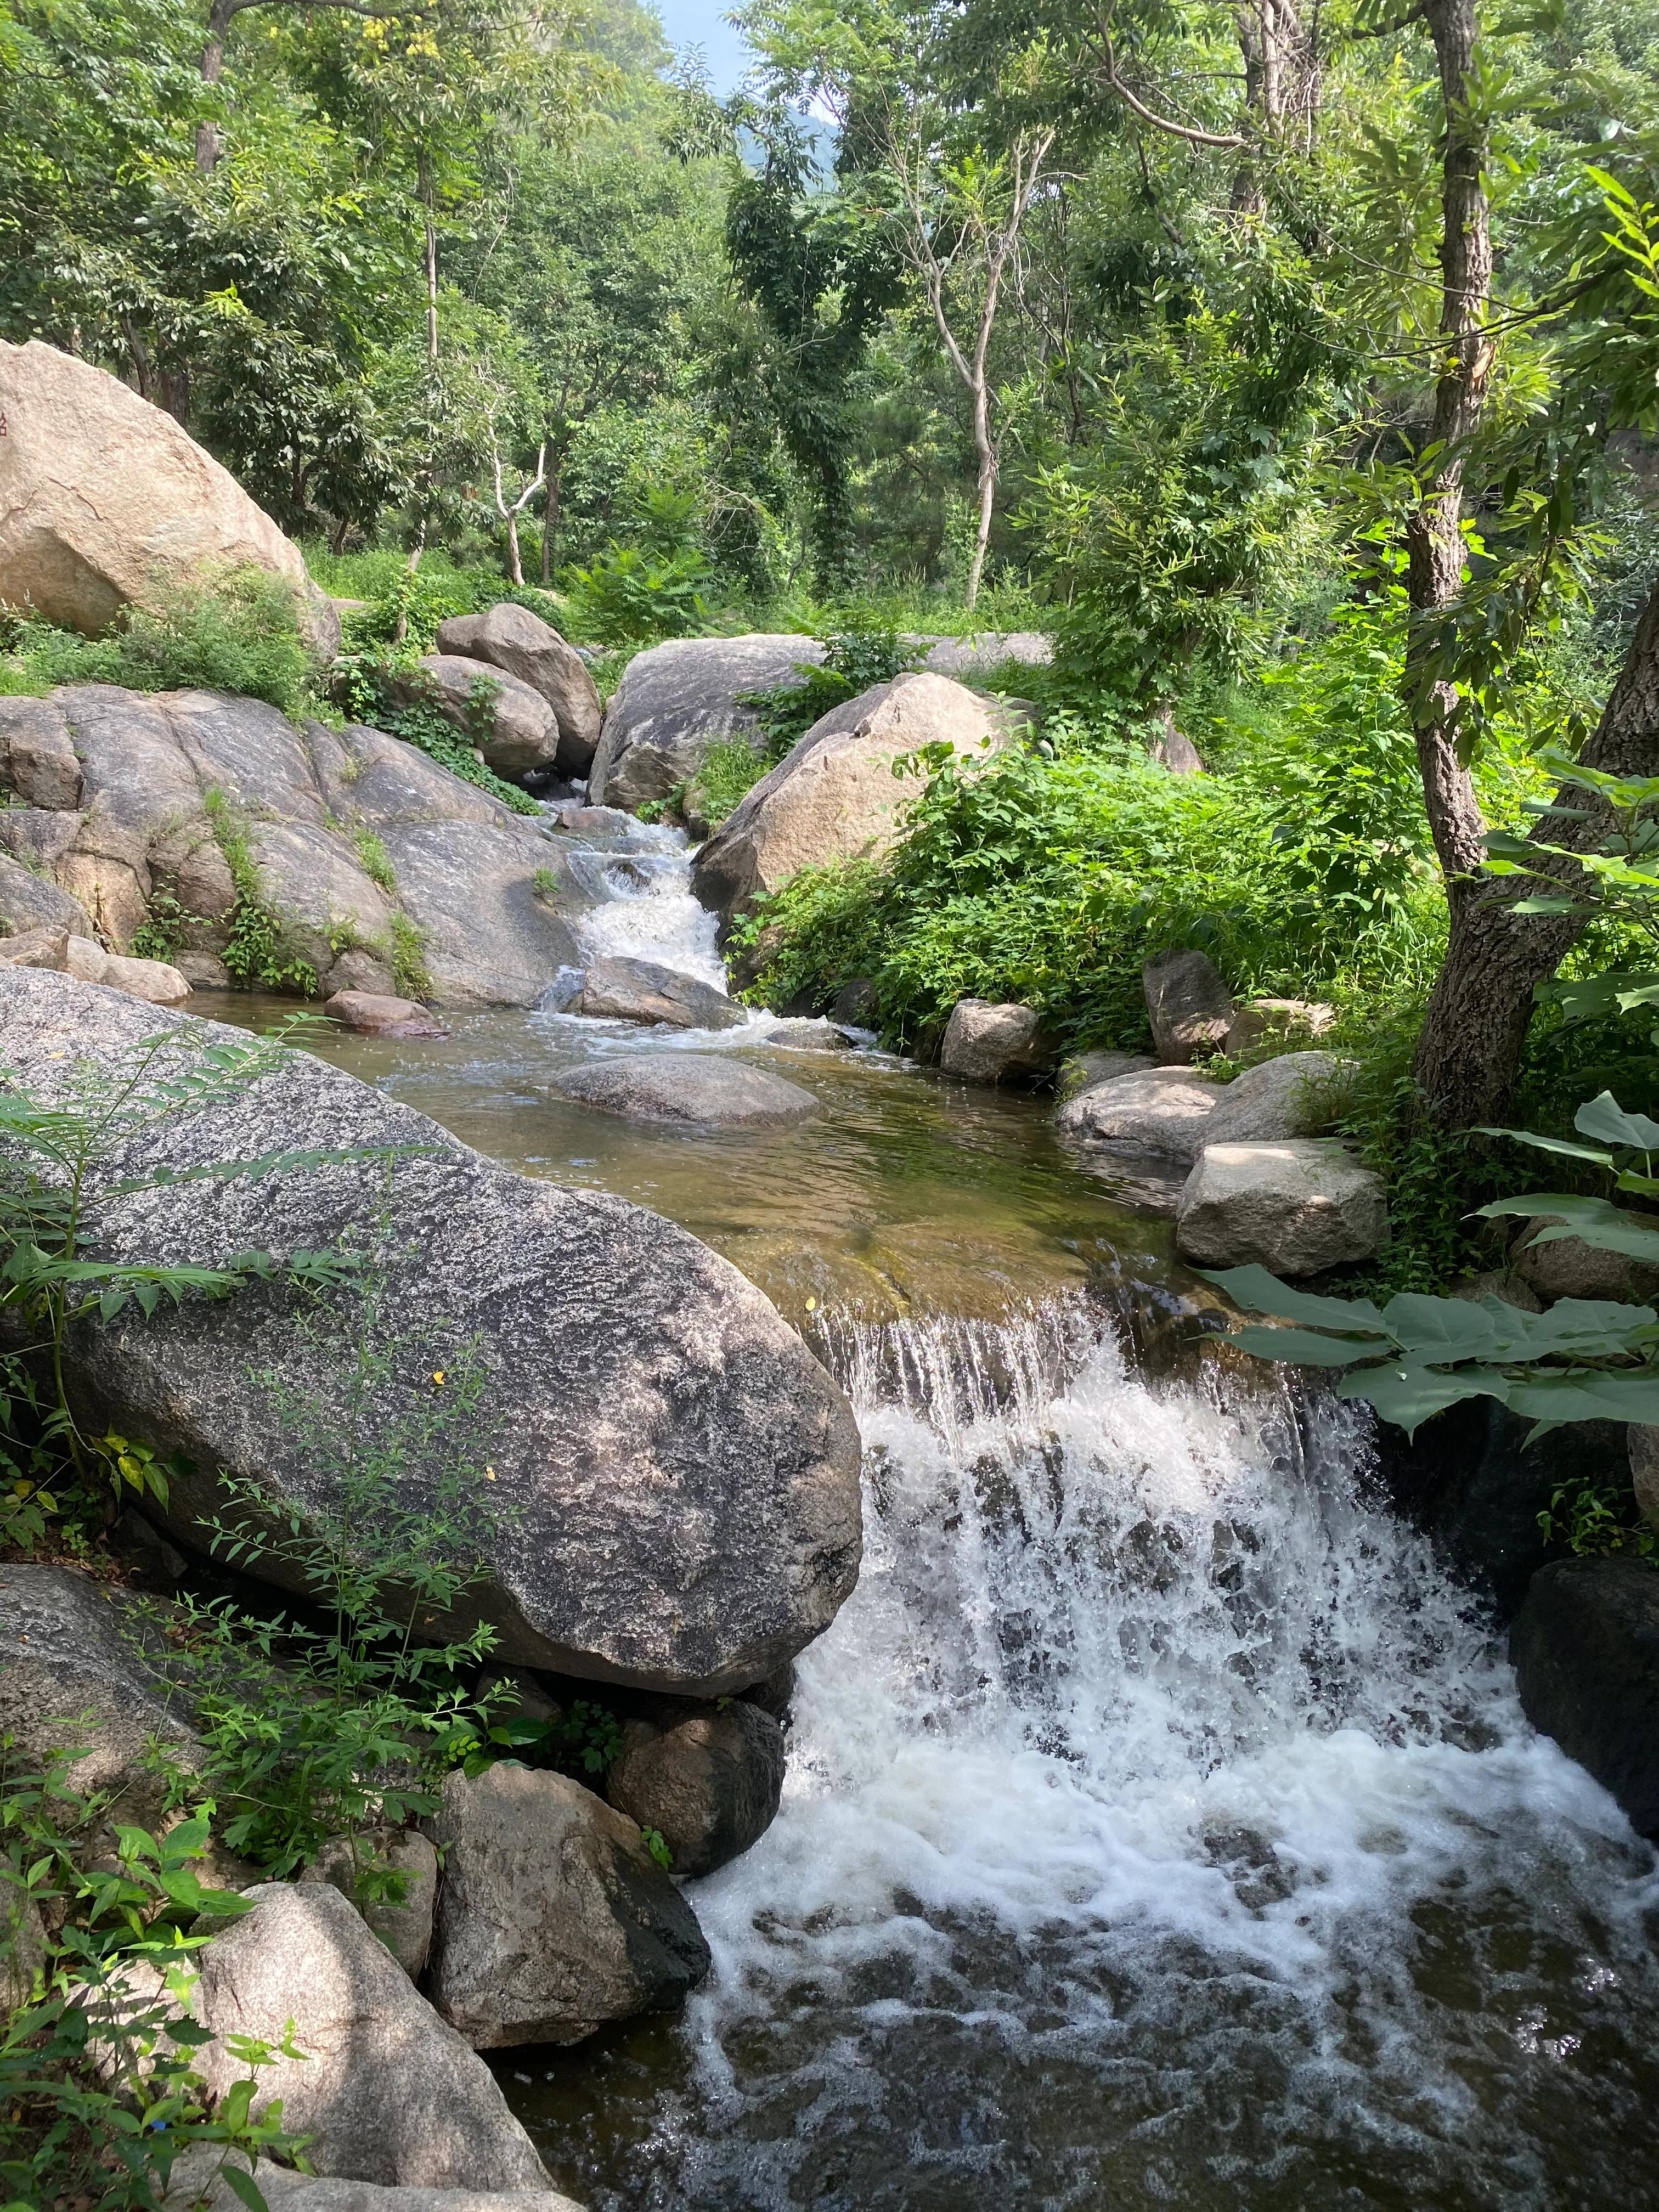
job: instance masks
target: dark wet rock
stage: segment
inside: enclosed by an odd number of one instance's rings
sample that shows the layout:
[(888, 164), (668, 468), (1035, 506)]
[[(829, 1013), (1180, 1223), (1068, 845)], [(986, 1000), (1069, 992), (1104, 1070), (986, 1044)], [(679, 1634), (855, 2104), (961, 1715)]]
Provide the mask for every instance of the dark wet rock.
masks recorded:
[(623, 1729), (623, 1751), (606, 1773), (606, 1795), (611, 1803), (643, 1828), (659, 1832), (672, 1855), (673, 1873), (680, 1878), (706, 1875), (751, 1848), (776, 1816), (785, 1771), (784, 1735), (776, 1717), (751, 1701), (733, 1698), (715, 1708), (680, 1714), (666, 1707), (657, 1718), (631, 1721)]
[(141, 1513), (129, 1506), (120, 1514), (106, 1533), (106, 1542), (135, 1587), (164, 1595), (174, 1592), (187, 1572), (187, 1562), (184, 1555)]
[(814, 1094), (767, 1071), (723, 1055), (680, 1052), (633, 1054), (574, 1069), (560, 1078), (554, 1087), (565, 1097), (593, 1109), (632, 1119), (695, 1127), (782, 1126), (805, 1120), (819, 1110)]
[[(735, 1267), (662, 1218), (609, 1195), (521, 1176), (483, 1159), (422, 1115), (298, 1051), (256, 1085), (148, 1132), (124, 1165), (175, 1167), (311, 1147), (406, 1147), (392, 1178), (380, 1327), (400, 1350), (387, 1404), (399, 1419), (431, 1397), (432, 1370), (474, 1357), (486, 1375), (485, 1419), (504, 1520), (487, 1548), (487, 1572), (445, 1626), (487, 1619), (499, 1632), (495, 1661), (694, 1695), (720, 1695), (769, 1674), (827, 1626), (855, 1581), (860, 1549), (859, 1438), (845, 1399), (793, 1331)], [(87, 1323), (69, 1345), (70, 1383), (83, 1418), (192, 1462), (173, 1483), (166, 1528), (189, 1545), (220, 1503), (216, 1469), (258, 1480), (301, 1508), (331, 1481), (252, 1376), (343, 1406), (349, 1360), (322, 1371), (285, 1289), (256, 1285), (234, 1297)], [(248, 1248), (327, 1249), (378, 1216), (386, 1178), (380, 1161), (368, 1158), (248, 1183), (178, 1184), (88, 1221), (89, 1249), (118, 1257), (215, 1265)], [(100, 1066), (161, 1029), (179, 1028), (187, 1047), (247, 1047), (245, 1033), (164, 1012), (42, 970), (0, 970), (0, 1014), (9, 1064), (35, 1096), (57, 1096), (77, 1054)], [(452, 1445), (404, 1471), (411, 1499), (440, 1481)], [(683, 1076), (708, 1060), (666, 1054)]]
[(696, 772), (713, 744), (739, 741), (759, 746), (762, 728), (756, 710), (742, 703), (744, 696), (802, 683), (801, 666), (822, 662), (825, 647), (811, 635), (790, 634), (753, 634), (734, 637), (671, 640), (634, 655), (606, 708), (602, 732), (588, 778), (588, 796), (594, 804), (635, 810), (647, 800), (661, 799)]
[(599, 742), (603, 709), (593, 679), (583, 659), (553, 628), (525, 607), (507, 601), (479, 614), (450, 619), (440, 626), (435, 641), (439, 654), (459, 656), (505, 672), (538, 693), (553, 710), (557, 726), (556, 767), (561, 775), (579, 776), (586, 772)]
[(684, 1029), (721, 1030), (745, 1025), (747, 1011), (713, 985), (654, 963), (618, 956), (609, 956), (595, 960), (586, 970), (579, 1011), (590, 1017), (617, 1018), (648, 1025), (662, 1024)]
[(1237, 1012), (1220, 973), (1204, 952), (1190, 950), (1172, 950), (1158, 954), (1143, 964), (1142, 981), (1158, 1060), (1165, 1066), (1183, 1065), (1221, 1048)]
[(1659, 1569), (1632, 1555), (1557, 1559), (1535, 1573), (1511, 1631), (1510, 1650), (1523, 1708), (1534, 1725), (1551, 1736), (1614, 1796), (1639, 1833), (1659, 1839)]
[(677, 2008), (708, 1971), (711, 1958), (692, 1910), (647, 1848), (637, 1825), (567, 1776), (501, 1763), (473, 1778), (451, 1774), (428, 1831), (443, 1854), (444, 1875), (428, 1984), (434, 2007), (475, 2049), (579, 2041), (612, 2021)]
[(830, 1019), (853, 1027), (870, 1029), (876, 1027), (878, 1018), (878, 989), (872, 979), (860, 977), (852, 980), (839, 989), (830, 1005), (829, 1013)]

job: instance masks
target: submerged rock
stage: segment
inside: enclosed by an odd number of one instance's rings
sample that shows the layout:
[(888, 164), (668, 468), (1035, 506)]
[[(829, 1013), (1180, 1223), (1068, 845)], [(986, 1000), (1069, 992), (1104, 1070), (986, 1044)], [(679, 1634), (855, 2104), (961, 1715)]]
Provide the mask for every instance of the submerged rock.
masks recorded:
[(745, 1025), (747, 1011), (714, 985), (649, 961), (608, 955), (592, 962), (585, 976), (579, 1009), (584, 1015), (685, 1029), (721, 1030)]
[(1523, 1708), (1534, 1725), (1553, 1738), (1613, 1795), (1639, 1833), (1659, 1839), (1659, 1570), (1635, 1556), (1558, 1559), (1535, 1573), (1511, 1632), (1510, 1651)]
[(581, 656), (552, 627), (526, 608), (507, 601), (479, 614), (452, 618), (441, 624), (434, 640), (439, 654), (458, 656), (501, 669), (536, 691), (553, 711), (557, 725), (556, 768), (562, 775), (574, 777), (585, 775), (593, 757), (600, 733), (603, 709), (592, 677)]
[(1190, 1163), (1206, 1142), (1205, 1127), (1223, 1094), (1223, 1087), (1182, 1067), (1161, 1067), (1113, 1077), (1076, 1095), (1062, 1104), (1055, 1118), (1060, 1133), (1109, 1152), (1158, 1155)]
[(1388, 1214), (1382, 1178), (1359, 1165), (1335, 1140), (1303, 1139), (1273, 1143), (1212, 1145), (1206, 1141), (1182, 1191), (1176, 1212), (1176, 1249), (1190, 1262), (1216, 1268), (1258, 1263), (1279, 1276), (1303, 1277), (1373, 1256), (1388, 1237)]
[(807, 1119), (819, 1109), (814, 1094), (781, 1077), (744, 1062), (708, 1053), (634, 1054), (568, 1071), (553, 1086), (563, 1097), (600, 1111), (644, 1121), (700, 1127), (784, 1126)]
[(752, 1847), (776, 1816), (785, 1771), (784, 1736), (778, 1720), (757, 1704), (738, 1698), (718, 1709), (679, 1715), (666, 1708), (656, 1720), (635, 1720), (624, 1726), (623, 1753), (605, 1775), (606, 1795), (612, 1804), (643, 1828), (659, 1832), (671, 1855), (676, 1877), (705, 1875)]
[[(484, 1547), (486, 1574), (459, 1600), (451, 1622), (491, 1621), (499, 1633), (495, 1661), (692, 1695), (718, 1695), (767, 1675), (827, 1626), (855, 1581), (860, 1550), (859, 1438), (847, 1401), (802, 1342), (738, 1270), (672, 1224), (611, 1195), (524, 1177), (485, 1160), (416, 1111), (297, 1050), (259, 1082), (148, 1130), (125, 1165), (185, 1167), (308, 1147), (399, 1148), (385, 1223), (380, 1326), (392, 1359), (385, 1417), (409, 1422), (432, 1403), (434, 1372), (473, 1358), (485, 1377), (474, 1449), (489, 1451), (502, 1519)], [(69, 1344), (70, 1384), (85, 1419), (183, 1454), (193, 1465), (173, 1479), (166, 1523), (171, 1534), (200, 1547), (199, 1520), (219, 1508), (218, 1468), (257, 1480), (301, 1510), (339, 1480), (283, 1419), (275, 1389), (343, 1407), (352, 1373), (343, 1320), (338, 1365), (321, 1363), (289, 1291), (278, 1284), (81, 1326)], [(385, 1206), (386, 1167), (378, 1157), (246, 1182), (181, 1183), (88, 1217), (88, 1249), (118, 1257), (214, 1265), (247, 1248), (323, 1250), (363, 1234)], [(78, 1055), (102, 1066), (159, 1029), (178, 1029), (186, 1049), (249, 1048), (246, 1033), (165, 1012), (42, 970), (0, 970), (0, 1016), (9, 1066), (33, 1096), (56, 1097)], [(431, 1492), (452, 1461), (453, 1437), (408, 1461), (401, 1479), (412, 1500)], [(681, 1073), (708, 1060), (666, 1054)]]
[(1220, 973), (1205, 953), (1193, 950), (1172, 950), (1159, 953), (1143, 964), (1142, 979), (1158, 1060), (1164, 1065), (1186, 1065), (1201, 1054), (1218, 1050), (1231, 1027), (1237, 1009)]
[(591, 803), (636, 810), (645, 801), (662, 799), (696, 772), (714, 744), (736, 740), (759, 746), (761, 726), (756, 710), (742, 703), (744, 696), (802, 683), (801, 666), (822, 662), (825, 647), (811, 635), (790, 634), (753, 634), (737, 637), (671, 640), (634, 655), (605, 710), (603, 728), (587, 781)]
[(805, 867), (836, 860), (881, 857), (900, 836), (908, 803), (923, 788), (923, 778), (896, 779), (893, 763), (932, 744), (946, 744), (964, 759), (981, 759), (1007, 741), (1009, 717), (993, 702), (942, 676), (915, 672), (871, 688), (819, 718), (783, 760), (750, 789), (732, 813), (697, 852), (692, 865), (692, 889), (702, 903), (729, 921)]
[(258, 2102), (281, 2097), (284, 2129), (308, 2137), (305, 2154), (319, 2173), (382, 2185), (488, 2191), (537, 2191), (549, 2185), (545, 2169), (487, 2066), (422, 1996), (354, 1907), (329, 1882), (264, 1883), (245, 1892), (255, 1907), (192, 1956), (198, 1978), (189, 1996), (189, 2011), (216, 2039), (191, 2054), (192, 2067), (217, 2097), (248, 2072), (224, 2039), (248, 2034), (280, 2045), (290, 2027), (303, 2058), (278, 2057), (258, 2072)]
[(501, 1763), (471, 1778), (453, 1773), (445, 1782), (441, 1808), (428, 1824), (446, 1869), (428, 1981), (433, 2003), (475, 2049), (580, 2041), (609, 2022), (677, 2007), (709, 1970), (710, 1955), (691, 1908), (648, 1850), (635, 1824), (566, 1776)]
[(421, 1003), (408, 999), (356, 990), (338, 991), (326, 1001), (323, 1010), (327, 1016), (357, 1033), (398, 1038), (441, 1038), (448, 1034)]
[(1051, 1062), (1052, 1054), (1042, 1032), (1042, 1017), (1036, 1009), (1019, 1004), (1000, 1004), (972, 999), (959, 1001), (951, 1013), (941, 1047), (940, 1065), (945, 1073), (969, 1081), (994, 1084), (1011, 1073), (1032, 1073)]

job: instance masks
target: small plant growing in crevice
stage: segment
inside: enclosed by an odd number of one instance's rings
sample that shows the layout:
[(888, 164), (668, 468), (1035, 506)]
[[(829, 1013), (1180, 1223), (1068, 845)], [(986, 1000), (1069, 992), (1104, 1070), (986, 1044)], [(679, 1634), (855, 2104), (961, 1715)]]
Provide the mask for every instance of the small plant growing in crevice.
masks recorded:
[(1625, 1498), (1612, 1486), (1561, 1485), (1553, 1492), (1549, 1507), (1537, 1515), (1538, 1526), (1547, 1542), (1561, 1542), (1577, 1557), (1605, 1557), (1627, 1551), (1646, 1559), (1655, 1552), (1656, 1533), (1639, 1521), (1632, 1523), (1624, 1517)]
[(395, 987), (400, 994), (407, 998), (423, 1000), (430, 995), (434, 987), (425, 954), (425, 933), (408, 915), (396, 911), (390, 919), (391, 953)]
[(222, 956), (228, 971), (241, 983), (273, 991), (296, 990), (305, 996), (316, 996), (319, 986), (314, 966), (288, 947), (283, 924), (265, 898), (244, 818), (225, 793), (216, 787), (204, 793), (204, 805), (230, 873), (236, 896), (229, 922), (229, 937)]
[(359, 826), (353, 833), (353, 842), (360, 865), (370, 881), (388, 896), (395, 896), (398, 889), (396, 876), (384, 843), (379, 836), (367, 828)]

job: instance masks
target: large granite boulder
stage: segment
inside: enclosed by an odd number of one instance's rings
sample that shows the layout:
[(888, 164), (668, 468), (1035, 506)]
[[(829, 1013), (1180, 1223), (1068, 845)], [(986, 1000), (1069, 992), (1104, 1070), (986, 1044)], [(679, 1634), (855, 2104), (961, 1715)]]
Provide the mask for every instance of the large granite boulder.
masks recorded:
[[(691, 1695), (719, 1695), (766, 1676), (827, 1626), (855, 1581), (860, 1552), (859, 1438), (842, 1395), (769, 1303), (732, 1266), (667, 1222), (612, 1196), (526, 1178), (484, 1160), (419, 1113), (296, 1051), (252, 1086), (153, 1128), (132, 1147), (130, 1166), (186, 1167), (308, 1147), (403, 1148), (385, 1201), (386, 1168), (374, 1158), (246, 1182), (182, 1183), (131, 1202), (93, 1206), (85, 1228), (89, 1249), (120, 1258), (217, 1265), (244, 1249), (325, 1250), (366, 1231), (385, 1208), (381, 1340), (394, 1361), (382, 1401), (386, 1420), (424, 1419), (434, 1370), (473, 1362), (485, 1380), (477, 1439), (496, 1472), (501, 1521), (486, 1550), (488, 1573), (458, 1601), (453, 1620), (493, 1623), (499, 1661)], [(69, 1382), (85, 1418), (193, 1462), (171, 1486), (168, 1533), (200, 1547), (200, 1517), (219, 1510), (218, 1468), (258, 1480), (301, 1510), (337, 1480), (281, 1414), (281, 1392), (343, 1408), (352, 1370), (343, 1312), (339, 1361), (323, 1362), (289, 1293), (276, 1285), (82, 1326), (68, 1346)], [(107, 1069), (157, 1030), (177, 1030), (184, 1058), (212, 1046), (247, 1048), (245, 1033), (157, 1010), (45, 970), (0, 970), (0, 1020), (8, 1064), (31, 1094), (56, 1097), (78, 1058)], [(434, 1491), (453, 1458), (453, 1438), (410, 1456), (403, 1478), (411, 1501)]]
[(1053, 1052), (1043, 1034), (1042, 1018), (1037, 1010), (1023, 1005), (968, 999), (957, 1002), (947, 1024), (940, 1051), (940, 1066), (945, 1073), (973, 1082), (995, 1084), (1009, 1074), (1031, 1075), (1052, 1062)]
[(556, 712), (538, 690), (502, 668), (449, 653), (426, 654), (410, 670), (392, 679), (393, 694), (405, 704), (429, 703), (480, 753), (487, 764), (505, 777), (516, 777), (554, 765), (560, 737)]
[(1328, 1052), (1311, 1051), (1288, 1053), (1257, 1064), (1224, 1086), (1204, 1130), (1205, 1145), (1273, 1142), (1315, 1135), (1329, 1127), (1354, 1064)]
[(921, 778), (896, 778), (894, 762), (942, 743), (966, 761), (983, 760), (1006, 742), (1009, 720), (995, 703), (944, 676), (911, 672), (871, 688), (819, 718), (781, 763), (751, 787), (729, 817), (699, 849), (693, 864), (692, 888), (702, 903), (728, 920), (807, 866), (838, 860), (882, 857), (902, 833), (907, 805), (923, 787)]
[(1183, 1065), (1221, 1048), (1235, 1021), (1237, 1009), (1223, 978), (1207, 955), (1195, 950), (1169, 950), (1151, 957), (1143, 964), (1142, 981), (1157, 1058), (1164, 1065)]
[(745, 1025), (748, 1012), (713, 985), (657, 963), (619, 956), (603, 956), (592, 963), (585, 975), (579, 1012), (588, 1017), (620, 1019), (647, 1025), (720, 1030)]
[(921, 664), (924, 670), (959, 679), (976, 678), (1014, 662), (1030, 666), (1047, 666), (1053, 661), (1054, 642), (1047, 634), (1022, 631), (1011, 633), (981, 632), (965, 636), (916, 641), (926, 647)]
[(677, 1052), (633, 1054), (571, 1070), (558, 1079), (554, 1087), (565, 1098), (595, 1109), (635, 1120), (692, 1127), (786, 1126), (805, 1120), (819, 1110), (813, 1093), (766, 1070), (708, 1053)]
[(1305, 1276), (1373, 1257), (1389, 1235), (1386, 1196), (1381, 1177), (1359, 1164), (1336, 1140), (1304, 1139), (1275, 1143), (1206, 1145), (1181, 1194), (1176, 1214), (1176, 1249), (1191, 1263), (1215, 1268), (1258, 1263), (1280, 1277)]
[(738, 1698), (690, 1713), (665, 1707), (654, 1718), (637, 1718), (624, 1724), (623, 1752), (606, 1773), (607, 1799), (641, 1827), (659, 1833), (672, 1856), (674, 1874), (683, 1879), (708, 1874), (751, 1848), (777, 1814), (785, 1771), (784, 1734), (778, 1719), (756, 1704)]
[(452, 618), (440, 626), (435, 641), (438, 653), (458, 656), (504, 671), (539, 694), (555, 713), (558, 734), (556, 765), (561, 773), (576, 777), (587, 774), (599, 739), (603, 710), (594, 680), (583, 658), (550, 626), (526, 608), (508, 601), (480, 614)]
[(138, 1616), (123, 1593), (70, 1568), (14, 1561), (0, 1565), (0, 1733), (13, 1738), (12, 1759), (25, 1767), (38, 1767), (54, 1749), (72, 1754), (62, 1778), (80, 1796), (108, 1796), (103, 1821), (154, 1828), (162, 1819), (167, 1784), (147, 1754), (153, 1741), (185, 1768), (199, 1763), (199, 1747), (182, 1700), (167, 1685), (161, 1637)]
[(453, 1773), (445, 1783), (440, 1811), (426, 1824), (443, 1857), (444, 1876), (428, 1984), (434, 2006), (475, 2049), (579, 2041), (614, 2021), (676, 2008), (708, 1972), (711, 1956), (692, 1910), (648, 1850), (635, 1824), (568, 1777), (503, 1762), (471, 1778)]
[(15, 928), (52, 923), (125, 953), (153, 910), (182, 909), (177, 957), (216, 958), (230, 945), (240, 896), (231, 856), (243, 856), (279, 928), (281, 959), (308, 964), (325, 997), (346, 989), (392, 994), (398, 965), (413, 947), (436, 999), (449, 1006), (536, 1005), (562, 967), (580, 964), (574, 920), (592, 900), (542, 828), (398, 738), (364, 726), (295, 728), (275, 708), (245, 697), (202, 690), (140, 696), (116, 686), (64, 686), (47, 698), (0, 698), (0, 915)]
[(339, 647), (339, 623), (330, 602), (309, 583), (301, 551), (175, 419), (102, 369), (37, 340), (21, 346), (0, 343), (0, 604), (31, 607), (62, 627), (96, 635), (128, 605), (143, 605), (218, 573), (253, 567), (281, 578), (292, 587), (303, 627), (319, 655), (330, 659)]
[(647, 800), (660, 799), (696, 773), (713, 744), (736, 740), (758, 744), (761, 726), (753, 710), (741, 703), (744, 696), (799, 683), (801, 665), (821, 663), (825, 647), (809, 635), (789, 634), (753, 634), (737, 637), (674, 640), (648, 648), (632, 658), (605, 709), (603, 727), (587, 780), (590, 802), (635, 810)]
[(1146, 1068), (1108, 1078), (1073, 1096), (1061, 1105), (1054, 1121), (1060, 1134), (1103, 1152), (1124, 1154), (1151, 1154), (1190, 1163), (1205, 1145), (1206, 1123), (1223, 1095), (1224, 1087), (1177, 1066)]
[(178, 1006), (191, 996), (191, 986), (180, 970), (166, 962), (109, 954), (93, 938), (70, 937), (66, 941), (63, 970), (79, 981), (100, 984), (157, 1005)]
[(1659, 1839), (1659, 1570), (1636, 1556), (1561, 1559), (1543, 1567), (1534, 1577), (1511, 1632), (1510, 1650), (1523, 1708), (1534, 1726), (1552, 1736), (1613, 1795), (1639, 1833)]
[(244, 1893), (255, 1906), (191, 1958), (198, 1978), (188, 1997), (189, 2013), (216, 2038), (192, 2053), (191, 2065), (214, 2095), (223, 2095), (248, 2069), (227, 2045), (228, 2037), (251, 2035), (280, 2046), (291, 2027), (301, 2057), (278, 2057), (258, 2072), (255, 2110), (280, 2097), (284, 2129), (307, 2136), (306, 2154), (317, 2173), (381, 2185), (528, 2191), (548, 2187), (546, 2171), (487, 2066), (422, 1996), (352, 1905), (328, 1882), (258, 1884)]

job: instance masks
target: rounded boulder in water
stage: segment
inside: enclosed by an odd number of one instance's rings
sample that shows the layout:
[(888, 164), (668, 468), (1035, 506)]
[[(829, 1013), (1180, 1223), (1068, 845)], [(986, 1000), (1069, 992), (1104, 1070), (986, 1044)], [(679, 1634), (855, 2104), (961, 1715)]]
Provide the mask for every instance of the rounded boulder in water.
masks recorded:
[(629, 1722), (624, 1731), (624, 1749), (607, 1773), (605, 1787), (609, 1802), (645, 1829), (659, 1833), (672, 1856), (673, 1874), (684, 1878), (710, 1873), (751, 1848), (777, 1814), (785, 1770), (784, 1731), (776, 1717), (753, 1703), (738, 1698), (703, 1710), (664, 1707), (655, 1719)]
[(562, 1077), (555, 1086), (560, 1094), (575, 1103), (635, 1120), (698, 1127), (785, 1126), (804, 1121), (817, 1111), (817, 1101), (809, 1091), (749, 1064), (706, 1053), (666, 1052), (637, 1054), (581, 1067)]

